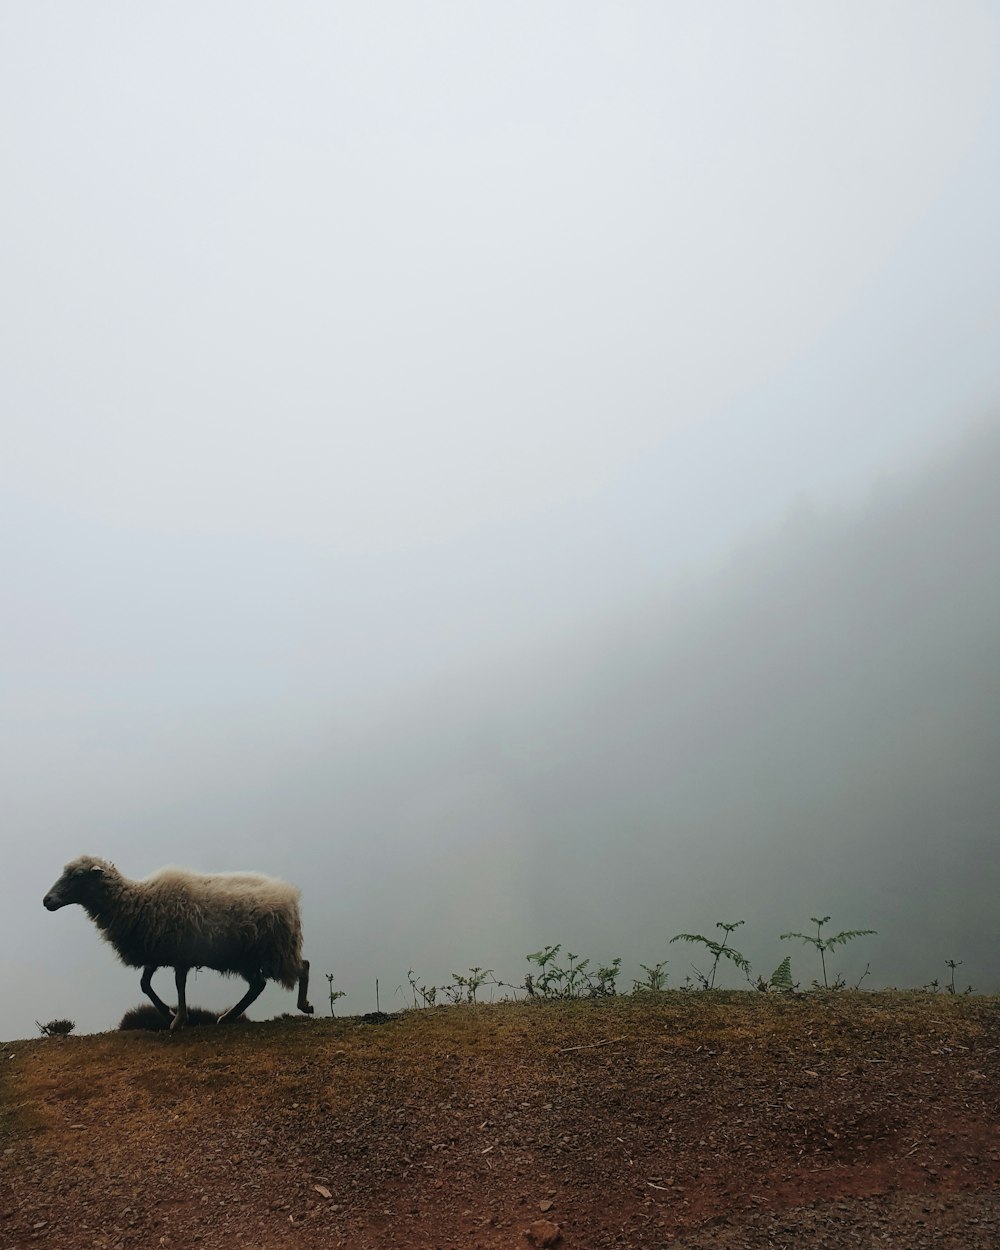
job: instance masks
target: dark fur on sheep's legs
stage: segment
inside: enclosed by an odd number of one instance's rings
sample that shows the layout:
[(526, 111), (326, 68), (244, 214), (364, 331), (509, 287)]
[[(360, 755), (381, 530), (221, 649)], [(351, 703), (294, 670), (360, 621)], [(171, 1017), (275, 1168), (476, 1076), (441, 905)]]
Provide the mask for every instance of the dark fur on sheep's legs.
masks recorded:
[(173, 1022), (174, 1014), (152, 988), (152, 977), (158, 968), (154, 966), (145, 966), (141, 980), (141, 988), (167, 1022)]
[(237, 1018), (249, 1007), (263, 991), (266, 985), (266, 978), (258, 972), (249, 979), (249, 989), (242, 999), (234, 1006), (219, 1016), (218, 1021), (221, 1024)]
[(175, 972), (175, 979), (178, 1001), (177, 1009), (170, 1027), (172, 1031), (183, 1027), (187, 1017), (186, 992), (186, 980), (189, 970), (185, 967), (176, 967)]
[(308, 991), (310, 964), (308, 960), (302, 959), (300, 967), (297, 1006), (300, 1011), (306, 1014), (313, 1014), (314, 1008), (308, 1002)]
[[(155, 992), (152, 987), (152, 976), (157, 970), (157, 966), (146, 966), (143, 971), (141, 988), (173, 1030), (183, 1027), (187, 1017), (186, 998), (186, 979), (190, 969), (179, 967), (174, 970), (178, 1001), (177, 1012), (172, 1011)], [(224, 1023), (238, 1018), (259, 996), (266, 986), (266, 979), (259, 973), (249, 979), (249, 990), (238, 1003), (218, 1017), (218, 1023)], [(314, 1014), (314, 1009), (308, 1001), (308, 992), (310, 964), (308, 960), (301, 960), (297, 1006), (304, 1014)]]
[[(259, 973), (249, 979), (249, 989), (242, 999), (233, 1007), (219, 1017), (219, 1024), (238, 1018), (256, 999), (263, 991), (266, 985), (266, 979)], [(310, 965), (308, 960), (302, 960), (300, 966), (297, 1008), (307, 1014), (313, 1014), (314, 1009), (307, 1001)]]

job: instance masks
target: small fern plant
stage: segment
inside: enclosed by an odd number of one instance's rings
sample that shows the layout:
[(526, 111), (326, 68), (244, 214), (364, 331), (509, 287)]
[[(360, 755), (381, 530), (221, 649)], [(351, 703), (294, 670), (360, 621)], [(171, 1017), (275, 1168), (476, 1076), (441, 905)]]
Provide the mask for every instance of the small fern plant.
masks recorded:
[(619, 974), (622, 961), (620, 957), (615, 957), (609, 965), (599, 966), (595, 973), (588, 976), (590, 986), (589, 997), (608, 997), (616, 995), (616, 982)]
[(331, 1018), (333, 1018), (335, 1014), (334, 1008), (337, 1001), (341, 998), (346, 996), (346, 991), (338, 990), (334, 989), (334, 973), (325, 974), (329, 987), (329, 1002)]
[(749, 960), (740, 952), (729, 945), (730, 937), (733, 931), (745, 923), (743, 920), (735, 922), (717, 922), (716, 927), (724, 931), (724, 936), (721, 943), (704, 935), (683, 933), (674, 936), (670, 942), (681, 940), (691, 943), (698, 943), (704, 945), (713, 957), (713, 964), (708, 974), (703, 974), (696, 966), (692, 965), (703, 989), (713, 989), (719, 964), (723, 957), (731, 962), (749, 978), (751, 967)]
[(640, 967), (646, 974), (645, 980), (641, 981), (637, 979), (633, 981), (633, 993), (639, 993), (646, 992), (659, 993), (665, 990), (667, 986), (668, 974), (665, 970), (668, 961), (662, 961), (651, 967), (640, 963)]
[(820, 954), (824, 988), (829, 988), (825, 956), (827, 951), (831, 951), (836, 945), (843, 945), (858, 937), (877, 934), (877, 930), (869, 929), (848, 930), (826, 937), (822, 935), (822, 927), (830, 921), (830, 915), (822, 918), (810, 917), (817, 927), (816, 936), (795, 932), (791, 932), (780, 935), (782, 941), (796, 938), (814, 946)]
[(533, 976), (529, 973), (525, 980), (525, 987), (530, 997), (540, 996), (544, 998), (555, 998), (560, 996), (560, 986), (566, 975), (565, 970), (555, 967), (553, 962), (561, 949), (561, 944), (545, 946), (542, 950), (527, 955), (525, 959), (538, 966), (539, 972)]
[[(456, 1006), (463, 1003), (474, 1004), (478, 1002), (477, 995), (479, 989), (484, 983), (500, 984), (494, 980), (493, 971), (476, 966), (468, 969), (468, 976), (453, 972), (451, 983), (438, 987), (446, 997), (448, 1002)], [(428, 998), (425, 993), (425, 1003)]]
[(795, 987), (791, 973), (791, 956), (786, 956), (785, 958), (772, 974), (767, 984), (766, 988), (788, 993), (794, 992)]

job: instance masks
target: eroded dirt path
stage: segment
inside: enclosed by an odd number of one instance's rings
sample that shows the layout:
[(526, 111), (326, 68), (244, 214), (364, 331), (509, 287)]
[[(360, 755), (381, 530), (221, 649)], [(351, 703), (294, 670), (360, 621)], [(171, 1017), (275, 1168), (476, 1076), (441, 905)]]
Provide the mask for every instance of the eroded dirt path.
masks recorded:
[(0, 1047), (4, 1136), (0, 1185), (0, 1247), (200, 1246), (205, 1247), (526, 1247), (525, 1229), (571, 1250), (601, 1247), (927, 1246), (1000, 1247), (1000, 1006), (997, 1001), (896, 994), (839, 994), (790, 997), (719, 993), (409, 1012), (377, 1027), (354, 1021), (283, 1021), (170, 1035), (131, 1033), (13, 1043)]

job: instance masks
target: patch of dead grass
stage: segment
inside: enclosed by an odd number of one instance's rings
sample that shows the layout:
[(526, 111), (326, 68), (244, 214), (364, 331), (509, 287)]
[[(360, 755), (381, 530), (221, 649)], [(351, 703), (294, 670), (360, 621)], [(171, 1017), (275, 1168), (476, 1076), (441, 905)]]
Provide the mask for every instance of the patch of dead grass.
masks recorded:
[[(494, 1243), (484, 1230), (515, 1222), (522, 1205), (558, 1197), (557, 1213), (573, 1212), (577, 1246), (622, 1244), (607, 1220), (650, 1219), (656, 1228), (677, 1229), (751, 1202), (779, 1207), (819, 1196), (882, 1192), (886, 1186), (983, 1186), (1000, 1176), (994, 1126), (1000, 1085), (1000, 1012), (996, 999), (886, 993), (782, 995), (672, 992), (591, 1001), (515, 1003), (408, 1010), (377, 1026), (349, 1018), (279, 1021), (160, 1034), (120, 1033), (14, 1043), (0, 1070), (0, 1124), (24, 1133), (30, 1168), (14, 1173), (17, 1229), (31, 1233), (33, 1217), (49, 1220), (50, 1246), (72, 1246), (77, 1228), (100, 1219), (110, 1203), (131, 1211), (148, 1242), (232, 1247), (245, 1234), (271, 1250), (293, 1229), (302, 1250), (337, 1245), (365, 1246), (376, 1225), (396, 1245)], [(55, 1213), (45, 1196), (56, 1185), (68, 1195)]]

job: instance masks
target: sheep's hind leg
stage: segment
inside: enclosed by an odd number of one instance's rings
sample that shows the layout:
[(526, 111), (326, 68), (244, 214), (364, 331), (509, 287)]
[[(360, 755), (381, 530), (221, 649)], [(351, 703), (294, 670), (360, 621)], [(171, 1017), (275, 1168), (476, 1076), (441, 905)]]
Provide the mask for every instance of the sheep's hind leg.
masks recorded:
[(308, 991), (310, 964), (308, 960), (302, 960), (300, 966), (300, 973), (299, 977), (297, 1006), (300, 1011), (307, 1014), (314, 1014), (314, 1009), (307, 999)]
[(225, 1023), (237, 1018), (259, 997), (266, 985), (266, 979), (259, 972), (248, 978), (249, 989), (242, 999), (234, 1006), (218, 1017), (217, 1023)]
[(185, 967), (176, 967), (175, 972), (175, 978), (178, 1000), (177, 1010), (170, 1027), (172, 1031), (182, 1028), (186, 1020), (187, 1015), (186, 998), (186, 979), (189, 970)]
[(141, 988), (167, 1022), (172, 1022), (174, 1014), (168, 1006), (163, 1002), (152, 988), (152, 977), (157, 969), (157, 965), (144, 967), (141, 983)]

